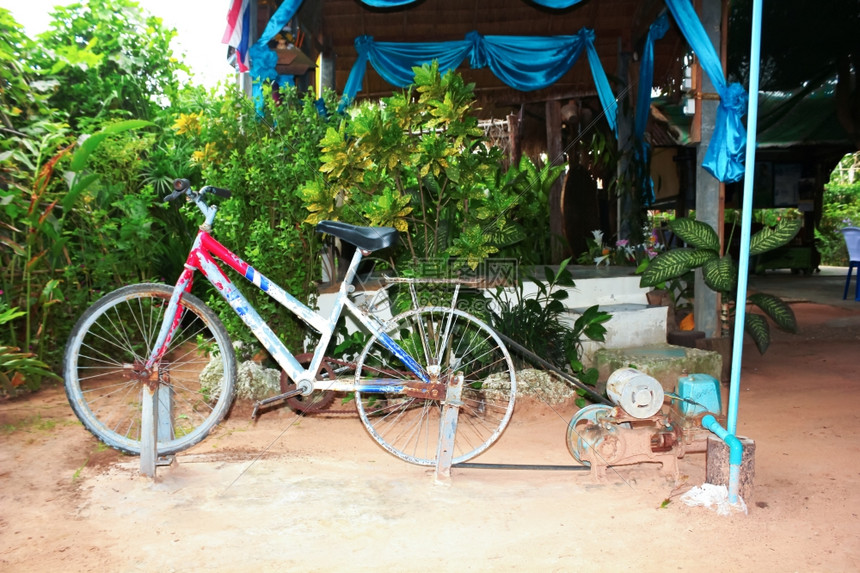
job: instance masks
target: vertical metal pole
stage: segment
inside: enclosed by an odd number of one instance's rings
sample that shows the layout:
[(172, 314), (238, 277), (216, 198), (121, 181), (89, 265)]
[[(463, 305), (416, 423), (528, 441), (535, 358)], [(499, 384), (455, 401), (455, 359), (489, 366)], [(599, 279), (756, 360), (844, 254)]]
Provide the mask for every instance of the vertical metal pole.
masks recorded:
[(148, 384), (142, 384), (141, 397), (142, 395), (141, 432), (140, 475), (155, 479), (156, 475), (157, 443), (158, 409), (158, 392)]
[(458, 419), (459, 409), (462, 404), (461, 398), (464, 379), (463, 373), (457, 373), (453, 378), (447, 388), (446, 397), (443, 405), (437, 454), (437, 461), (435, 479), (437, 483), (448, 484), (450, 479)]

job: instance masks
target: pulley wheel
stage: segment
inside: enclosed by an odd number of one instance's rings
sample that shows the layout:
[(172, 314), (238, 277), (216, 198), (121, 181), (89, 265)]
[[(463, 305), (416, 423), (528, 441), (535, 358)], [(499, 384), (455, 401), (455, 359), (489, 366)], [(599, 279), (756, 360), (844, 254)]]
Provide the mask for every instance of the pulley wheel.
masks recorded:
[(611, 423), (603, 425), (600, 423), (610, 417), (613, 407), (602, 404), (592, 404), (581, 409), (572, 419), (568, 426), (566, 439), (568, 450), (575, 459), (584, 465), (590, 466), (590, 462), (583, 459), (583, 454), (590, 448), (597, 448), (607, 434), (614, 434), (617, 428), (631, 428), (630, 422), (618, 424)]

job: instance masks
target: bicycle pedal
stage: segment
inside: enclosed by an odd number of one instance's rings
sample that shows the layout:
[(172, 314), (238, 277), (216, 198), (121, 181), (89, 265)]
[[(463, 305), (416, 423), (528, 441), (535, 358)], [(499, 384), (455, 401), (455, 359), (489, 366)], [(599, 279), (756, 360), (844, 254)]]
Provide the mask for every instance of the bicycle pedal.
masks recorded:
[(260, 408), (275, 402), (288, 399), (295, 396), (302, 394), (302, 389), (295, 389), (290, 391), (271, 397), (256, 401), (251, 416), (252, 420), (257, 418), (257, 415)]

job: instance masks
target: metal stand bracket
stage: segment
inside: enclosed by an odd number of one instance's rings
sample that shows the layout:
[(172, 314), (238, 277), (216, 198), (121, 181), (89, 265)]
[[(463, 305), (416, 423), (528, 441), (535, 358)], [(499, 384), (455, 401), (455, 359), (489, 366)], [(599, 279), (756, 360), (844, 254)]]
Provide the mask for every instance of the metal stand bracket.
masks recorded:
[(451, 380), (447, 387), (446, 397), (443, 403), (442, 414), (440, 425), (440, 435), (438, 444), (435, 478), (436, 483), (446, 485), (450, 484), (451, 471), (458, 420), (459, 409), (462, 404), (461, 400), (464, 377), (462, 373), (457, 373)]
[(148, 384), (143, 384), (141, 392), (142, 396), (141, 431), (140, 474), (145, 477), (156, 479), (156, 466), (168, 466), (173, 462), (174, 456), (158, 456), (157, 445), (159, 441), (165, 442), (174, 439), (173, 418), (173, 391), (170, 385), (160, 384), (155, 392)]
[(153, 390), (149, 384), (142, 384), (141, 440), (140, 463), (140, 475), (154, 480), (156, 476), (157, 448), (158, 410), (158, 392)]

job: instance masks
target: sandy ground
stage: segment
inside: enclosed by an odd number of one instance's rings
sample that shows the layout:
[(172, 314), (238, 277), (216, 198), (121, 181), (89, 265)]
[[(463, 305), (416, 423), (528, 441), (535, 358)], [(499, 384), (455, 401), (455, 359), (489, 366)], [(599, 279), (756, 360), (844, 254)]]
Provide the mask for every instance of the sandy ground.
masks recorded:
[[(792, 571), (835, 572), (860, 570), (860, 392), (859, 381), (860, 307), (795, 303), (802, 330), (799, 335), (776, 334), (773, 346), (763, 358), (749, 345), (745, 346), (738, 431), (756, 441), (756, 479), (748, 513), (725, 516), (680, 502), (680, 494), (705, 480), (705, 454), (690, 454), (681, 460), (681, 481), (666, 481), (653, 463), (622, 467), (601, 485), (584, 472), (456, 469), (450, 485), (438, 485), (429, 470), (404, 463), (378, 448), (354, 416), (297, 418), (287, 409), (269, 413), (253, 424), (243, 404), (208, 439), (159, 470), (156, 482), (137, 475), (137, 460), (100, 447), (75, 419), (60, 388), (49, 388), (25, 400), (0, 402), (0, 571), (606, 571)], [(508, 431), (478, 462), (574, 464), (565, 446), (566, 425), (576, 408), (520, 401)]]

